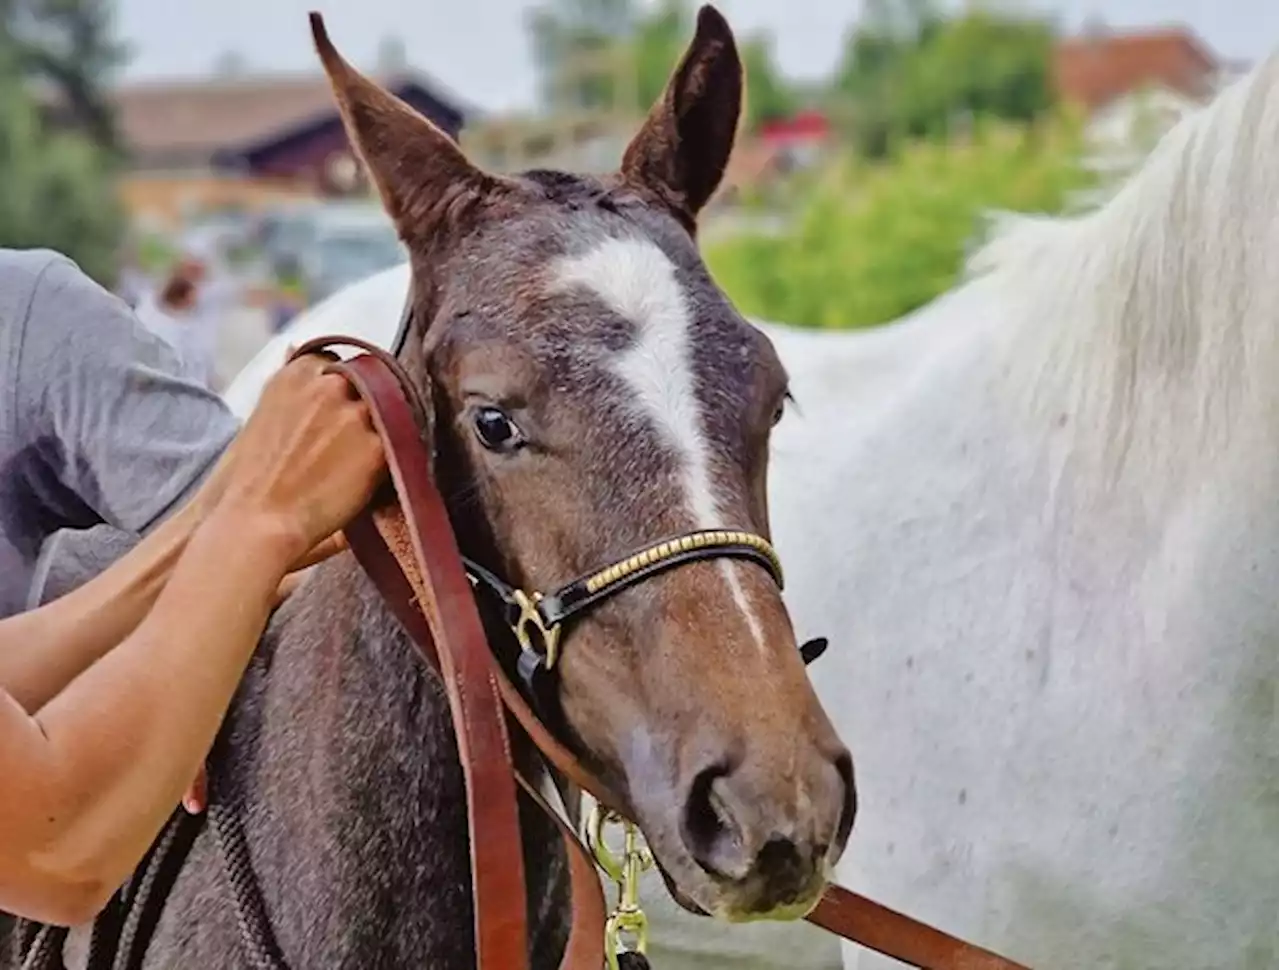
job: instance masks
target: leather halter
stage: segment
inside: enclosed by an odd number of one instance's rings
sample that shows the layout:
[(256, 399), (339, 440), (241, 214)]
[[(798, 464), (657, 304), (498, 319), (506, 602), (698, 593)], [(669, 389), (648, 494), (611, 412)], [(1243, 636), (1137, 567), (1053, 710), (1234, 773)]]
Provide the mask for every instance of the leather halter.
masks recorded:
[[(487, 590), (501, 602), (505, 621), (520, 645), (519, 674), (532, 692), (539, 674), (553, 670), (559, 657), (564, 624), (607, 598), (664, 571), (695, 561), (717, 558), (737, 558), (756, 562), (764, 568), (781, 590), (784, 584), (780, 560), (770, 543), (756, 534), (737, 530), (697, 530), (651, 544), (611, 564), (581, 576), (548, 593), (528, 592), (509, 584), (489, 570), (464, 557), (463, 562), (473, 586)], [(825, 651), (827, 641), (819, 637), (800, 646), (803, 661), (808, 665)]]
[[(382, 441), (395, 493), (393, 503), (372, 505), (347, 528), (349, 546), (426, 663), (440, 675), (450, 702), (467, 791), (477, 970), (527, 970), (526, 886), (515, 790), (517, 784), (560, 829), (570, 861), (572, 920), (560, 970), (599, 970), (604, 961), (604, 904), (592, 857), (565, 816), (513, 759), (509, 730), (529, 743), (566, 779), (618, 814), (622, 803), (540, 720), (491, 656), (471, 592), (477, 580), (466, 572), (442, 498), (431, 477), (430, 458), (418, 424), (424, 418), (415, 391), (395, 357), (380, 348), (354, 338), (322, 337), (301, 345), (293, 357), (347, 344), (365, 351), (352, 360), (331, 363), (365, 400)], [(1028, 970), (1023, 966), (951, 936), (836, 885), (829, 885), (807, 921), (922, 970)], [(536, 612), (541, 624), (551, 618), (555, 630), (569, 616), (628, 584), (680, 563), (681, 541), (693, 535), (666, 541), (677, 546), (659, 558), (652, 548), (606, 568), (557, 590), (562, 610), (566, 593), (598, 576), (594, 588), (578, 595), (568, 613)], [(781, 585), (781, 570), (764, 539), (725, 535), (703, 547), (712, 555), (738, 554), (766, 565)]]

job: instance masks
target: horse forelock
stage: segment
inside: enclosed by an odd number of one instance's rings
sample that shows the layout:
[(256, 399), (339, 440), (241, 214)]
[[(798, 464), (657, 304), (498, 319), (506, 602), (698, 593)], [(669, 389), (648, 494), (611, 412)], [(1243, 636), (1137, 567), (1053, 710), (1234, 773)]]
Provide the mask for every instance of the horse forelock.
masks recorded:
[(1277, 61), (1275, 53), (1206, 107), (1181, 120), (1162, 140), (1139, 172), (1099, 209), (1077, 218), (1001, 216), (993, 239), (971, 261), (968, 268), (1010, 308), (1008, 382), (1030, 414), (1070, 415), (1075, 453), (1095, 463), (1096, 481), (1114, 482), (1130, 469), (1146, 480), (1159, 473), (1184, 475), (1229, 447), (1240, 429), (1257, 429), (1260, 416), (1269, 411), (1275, 440), (1277, 325)]

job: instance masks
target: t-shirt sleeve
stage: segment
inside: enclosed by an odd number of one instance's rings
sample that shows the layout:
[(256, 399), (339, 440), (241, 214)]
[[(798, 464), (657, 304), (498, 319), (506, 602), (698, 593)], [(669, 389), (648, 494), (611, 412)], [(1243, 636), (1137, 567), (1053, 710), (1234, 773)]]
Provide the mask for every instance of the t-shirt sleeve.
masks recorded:
[(58, 480), (112, 526), (134, 532), (146, 531), (193, 491), (238, 430), (237, 421), (218, 395), (181, 377), (181, 367), (173, 349), (142, 325), (125, 303), (92, 281), (70, 260), (59, 259), (42, 273), (25, 324), (16, 386), (20, 411), (39, 426), (26, 432), (51, 442)]

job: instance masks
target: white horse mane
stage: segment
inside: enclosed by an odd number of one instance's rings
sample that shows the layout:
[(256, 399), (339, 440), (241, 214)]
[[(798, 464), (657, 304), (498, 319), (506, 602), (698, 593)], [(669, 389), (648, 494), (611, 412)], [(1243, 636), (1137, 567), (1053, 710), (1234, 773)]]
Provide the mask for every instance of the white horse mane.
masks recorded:
[(1274, 441), (1277, 404), (1277, 59), (1275, 53), (1207, 107), (1182, 120), (1163, 139), (1139, 172), (1100, 209), (1078, 218), (1002, 217), (996, 237), (971, 259), (969, 272), (984, 277), (1016, 311), (1014, 384), (1016, 396), (1035, 413), (1068, 414), (1076, 431), (1073, 447), (1102, 462), (1103, 480), (1113, 482), (1130, 467), (1149, 480), (1153, 474), (1190, 471), (1186, 463), (1210, 460), (1230, 443), (1233, 429), (1246, 413), (1258, 427), (1257, 408), (1267, 407)]

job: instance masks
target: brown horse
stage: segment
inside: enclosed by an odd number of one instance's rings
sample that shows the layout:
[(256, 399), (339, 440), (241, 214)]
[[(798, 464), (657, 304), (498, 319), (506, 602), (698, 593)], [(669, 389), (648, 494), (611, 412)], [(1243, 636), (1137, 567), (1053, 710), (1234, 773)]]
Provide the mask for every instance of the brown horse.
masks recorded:
[[(768, 340), (742, 318), (709, 277), (694, 242), (696, 218), (719, 184), (732, 147), (742, 96), (742, 69), (732, 34), (718, 12), (703, 8), (691, 46), (613, 175), (601, 180), (539, 170), (508, 178), (482, 173), (433, 125), (347, 65), (314, 20), (318, 48), (350, 135), (412, 255), (414, 324), (399, 356), (430, 404), (437, 476), (465, 555), (520, 587), (544, 590), (664, 538), (713, 527), (769, 535), (765, 481), (771, 431), (787, 399), (787, 378)], [(293, 968), (467, 967), (474, 961), (464, 787), (446, 697), (355, 562), (347, 556), (323, 567), (276, 613), (209, 760), (214, 812), (235, 808), (247, 848), (246, 866), (228, 868), (215, 826), (198, 832), (170, 887), (141, 965), (159, 968), (265, 966), (246, 944), (231, 898), (236, 880), (251, 879), (284, 963)], [(686, 905), (729, 920), (799, 917), (815, 903), (853, 825), (852, 764), (810, 687), (778, 586), (759, 563), (721, 558), (669, 569), (602, 602), (567, 629), (555, 686), (560, 728), (579, 755), (624, 799), (672, 889)], [(536, 812), (522, 812), (532, 964), (554, 967), (566, 932), (566, 870), (560, 837)], [(494, 620), (489, 635), (504, 664), (519, 653), (506, 626)]]

